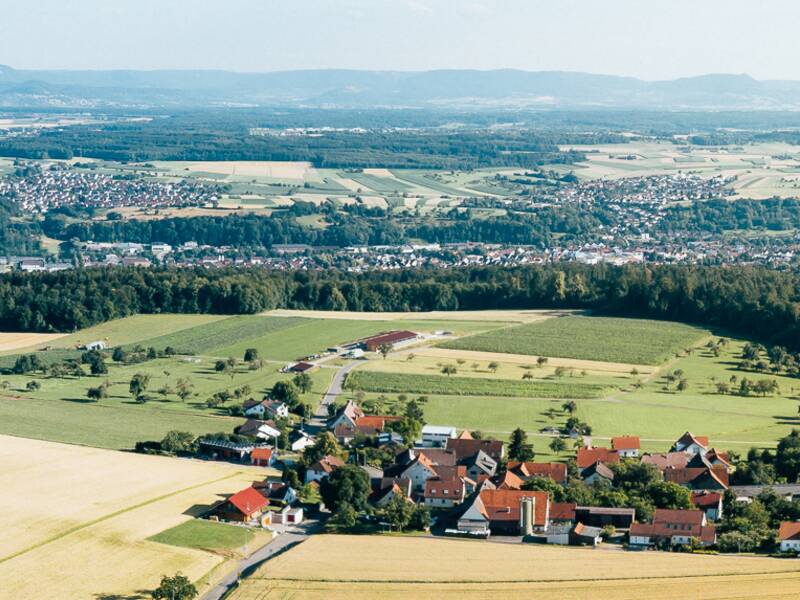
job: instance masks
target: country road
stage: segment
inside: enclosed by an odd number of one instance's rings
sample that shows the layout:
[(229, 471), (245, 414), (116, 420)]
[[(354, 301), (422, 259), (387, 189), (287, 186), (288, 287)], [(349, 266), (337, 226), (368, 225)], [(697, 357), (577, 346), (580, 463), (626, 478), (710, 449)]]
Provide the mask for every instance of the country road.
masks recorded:
[(239, 561), (236, 568), (213, 588), (203, 596), (202, 600), (219, 600), (237, 585), (240, 578), (251, 574), (264, 563), (294, 546), (303, 542), (319, 529), (320, 523), (316, 521), (309, 521), (304, 524), (282, 534), (255, 552), (247, 558)]
[(334, 403), (343, 390), (343, 384), (348, 373), (360, 363), (352, 362), (340, 368), (335, 375), (315, 412), (313, 417), (309, 420), (308, 429), (309, 433), (315, 434), (324, 429), (328, 415), (328, 405)]

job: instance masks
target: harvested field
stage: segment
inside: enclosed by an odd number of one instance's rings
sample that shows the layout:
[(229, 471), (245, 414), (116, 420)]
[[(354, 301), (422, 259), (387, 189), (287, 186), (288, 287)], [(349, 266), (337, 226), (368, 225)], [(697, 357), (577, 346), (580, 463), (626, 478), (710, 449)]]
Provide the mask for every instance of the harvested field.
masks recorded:
[(714, 556), (648, 552), (634, 553), (612, 548), (589, 549), (422, 538), (343, 536), (316, 536), (307, 542), (269, 562), (248, 579), (232, 598), (236, 600), (250, 600), (287, 597), (320, 598), (414, 597), (419, 598), (460, 597), (481, 598), (494, 589), (505, 598), (563, 598), (574, 599), (619, 597), (628, 599), (673, 598), (680, 592), (690, 598), (791, 598), (800, 584), (800, 573), (792, 562), (760, 557)]
[[(268, 470), (220, 463), (207, 463), (125, 453), (0, 436), (0, 485), (8, 497), (25, 500), (12, 502), (0, 516), (0, 528), (5, 532), (0, 542), (0, 589), (10, 598), (54, 598), (145, 597), (144, 591), (153, 588), (162, 574), (180, 570), (196, 581), (225, 560), (221, 556), (193, 549), (167, 546), (150, 542), (147, 538), (188, 520), (227, 493), (240, 489), (255, 480), (266, 476)], [(103, 564), (104, 568), (86, 567)]]
[(533, 322), (567, 314), (579, 314), (581, 311), (537, 310), (496, 310), (474, 311), (441, 311), (419, 312), (363, 312), (341, 311), (303, 310), (277, 309), (262, 314), (269, 316), (291, 316), (313, 318), (386, 321), (404, 319), (454, 321), (464, 320), (471, 321), (489, 321), (519, 323)]
[(67, 335), (58, 333), (54, 334), (24, 333), (0, 333), (0, 352), (12, 351), (32, 347), (39, 347), (48, 345), (52, 342)]
[(166, 165), (179, 170), (187, 170), (191, 172), (210, 173), (227, 175), (254, 176), (260, 176), (278, 179), (292, 179), (303, 180), (313, 168), (309, 162), (256, 161), (210, 161), (206, 162), (163, 162), (155, 163), (159, 166)]

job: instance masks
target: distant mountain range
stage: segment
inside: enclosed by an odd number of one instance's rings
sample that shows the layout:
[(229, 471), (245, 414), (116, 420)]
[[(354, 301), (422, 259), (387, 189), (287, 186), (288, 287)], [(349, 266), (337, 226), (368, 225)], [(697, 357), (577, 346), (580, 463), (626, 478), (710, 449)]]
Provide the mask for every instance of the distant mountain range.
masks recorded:
[(369, 107), (444, 107), (470, 109), (481, 108), (597, 108), (714, 110), (723, 109), (800, 109), (800, 81), (759, 81), (748, 76), (719, 74), (652, 82), (626, 77), (569, 72), (533, 72), (514, 70), (444, 70), (417, 72), (339, 70), (312, 70), (263, 73), (244, 73), (220, 71), (155, 70), (67, 71), (19, 70), (0, 65), (0, 107), (138, 107), (143, 108), (236, 105), (364, 108)]

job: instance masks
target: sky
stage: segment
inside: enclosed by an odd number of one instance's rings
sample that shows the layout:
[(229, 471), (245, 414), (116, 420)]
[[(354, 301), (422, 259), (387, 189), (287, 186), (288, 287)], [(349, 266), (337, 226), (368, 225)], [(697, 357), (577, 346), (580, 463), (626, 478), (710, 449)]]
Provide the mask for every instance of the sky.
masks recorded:
[(221, 69), (239, 71), (272, 71), (327, 68), (395, 70), (426, 70), (443, 68), (557, 70), (623, 75), (655, 80), (714, 73), (745, 73), (760, 79), (800, 79), (797, 25), (800, 21), (799, 0), (65, 0), (0, 0), (0, 64), (27, 69)]

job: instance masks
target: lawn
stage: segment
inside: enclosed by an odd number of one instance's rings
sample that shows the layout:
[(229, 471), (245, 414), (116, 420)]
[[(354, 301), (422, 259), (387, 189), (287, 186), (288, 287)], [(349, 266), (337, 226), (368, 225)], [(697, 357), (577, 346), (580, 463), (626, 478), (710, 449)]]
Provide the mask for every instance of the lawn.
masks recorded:
[(354, 370), (347, 376), (346, 385), (349, 389), (373, 392), (435, 394), (482, 396), (488, 395), (525, 398), (594, 398), (599, 397), (612, 388), (601, 384), (581, 383), (566, 378), (562, 380), (548, 380), (536, 379), (523, 381), (519, 380), (487, 379), (467, 377), (394, 373), (375, 371)]
[(149, 538), (149, 540), (163, 544), (189, 548), (213, 550), (228, 549), (236, 549), (251, 543), (255, 536), (251, 530), (247, 528), (199, 519), (192, 519)]
[(653, 365), (662, 363), (679, 351), (694, 344), (708, 335), (707, 331), (680, 323), (635, 319), (576, 316), (569, 316), (513, 327), (445, 342), (439, 345), (445, 348), (490, 352), (546, 356), (614, 362)]

